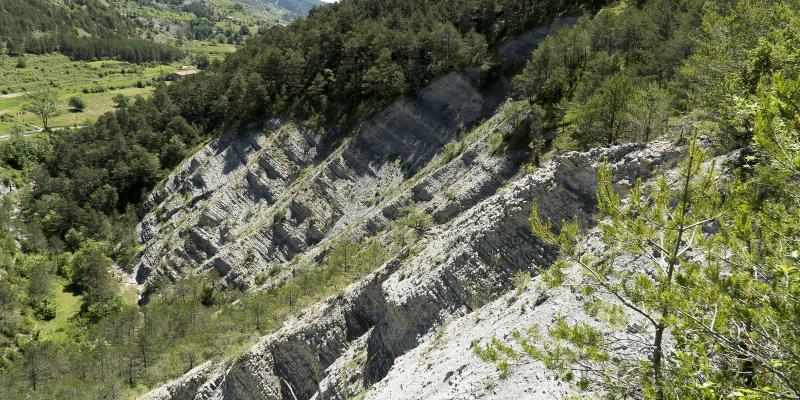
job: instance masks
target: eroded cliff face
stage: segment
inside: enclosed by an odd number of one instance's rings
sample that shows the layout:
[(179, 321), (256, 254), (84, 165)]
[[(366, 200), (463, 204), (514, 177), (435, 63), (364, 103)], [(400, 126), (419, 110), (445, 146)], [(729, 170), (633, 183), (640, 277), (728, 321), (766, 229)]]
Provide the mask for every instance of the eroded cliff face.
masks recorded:
[[(462, 73), (451, 73), (423, 91), (418, 99), (404, 99), (384, 110), (362, 125), (359, 133), (328, 154), (321, 154), (321, 133), (309, 131), (289, 123), (269, 122), (260, 130), (216, 140), (182, 165), (180, 171), (154, 193), (147, 207), (149, 211), (140, 225), (140, 234), (145, 247), (137, 267), (137, 282), (150, 285), (166, 278), (173, 280), (186, 270), (216, 268), (226, 281), (243, 287), (252, 286), (253, 272), (262, 271), (270, 265), (286, 263), (348, 227), (357, 226), (362, 218), (384, 205), (366, 202), (398, 190), (407, 179), (428, 163), (463, 126), (472, 124), (482, 116), (485, 100), (470, 80)], [(367, 230), (379, 230), (383, 221), (377, 220)]]
[[(534, 363), (514, 375), (499, 388), (493, 386), (497, 376), (493, 366), (483, 363), (470, 351), (470, 342), (525, 329), (535, 323), (549, 324), (557, 313), (587, 319), (574, 295), (566, 289), (543, 296), (535, 281), (523, 292), (510, 294), (512, 277), (523, 270), (534, 274), (552, 262), (556, 254), (531, 234), (528, 223), (532, 202), (536, 201), (543, 216), (555, 220), (576, 216), (591, 227), (598, 162), (608, 159), (619, 185), (626, 186), (637, 178), (648, 179), (656, 169), (673, 167), (680, 154), (671, 143), (658, 142), (647, 145), (630, 145), (581, 153), (563, 153), (530, 173), (522, 171), (509, 178), (500, 190), (467, 208), (447, 222), (435, 226), (418, 244), (398, 255), (368, 277), (348, 288), (343, 295), (321, 303), (284, 325), (280, 331), (266, 337), (241, 358), (228, 364), (202, 369), (203, 379), (185, 378), (150, 394), (148, 398), (233, 399), (291, 398), (290, 391), (299, 398), (347, 398), (361, 394), (377, 399), (514, 397), (521, 394), (532, 395), (570, 389)], [(456, 157), (450, 164), (464, 162)]]
[(0, 182), (0, 196), (4, 196), (10, 194), (15, 193), (17, 189), (12, 183), (8, 183)]
[[(401, 99), (364, 122), (348, 139), (332, 145), (323, 134), (283, 121), (268, 121), (245, 132), (232, 133), (213, 141), (179, 166), (177, 170), (152, 193), (144, 208), (145, 214), (138, 228), (142, 247), (133, 275), (145, 298), (156, 287), (197, 271), (216, 269), (227, 283), (244, 289), (253, 288), (257, 274), (269, 272), (271, 276), (265, 286), (278, 282), (287, 271), (284, 266), (296, 257), (319, 257), (329, 242), (345, 231), (355, 238), (372, 236), (386, 228), (387, 223), (398, 217), (398, 209), (407, 205), (427, 208), (438, 223), (447, 222), (462, 210), (493, 193), (516, 169), (522, 160), (520, 152), (513, 152), (503, 159), (494, 159), (477, 149), (460, 157), (461, 165), (434, 171), (431, 162), (444, 147), (496, 112), (507, 91), (507, 82), (499, 82), (482, 92), (473, 73), (463, 71), (450, 73), (434, 82), (414, 98)], [(497, 56), (512, 61), (531, 52), (548, 32), (575, 19), (564, 18), (551, 26), (535, 30), (503, 46)], [(512, 129), (516, 121), (497, 121), (496, 129)], [(409, 182), (420, 182), (419, 172), (426, 168), (425, 181), (409, 189)], [(454, 185), (455, 178), (462, 178), (459, 185)]]
[[(416, 98), (400, 100), (365, 122), (351, 137), (332, 145), (321, 134), (281, 121), (270, 121), (257, 128), (211, 142), (188, 160), (152, 194), (139, 229), (143, 245), (135, 275), (145, 296), (157, 286), (191, 273), (216, 268), (224, 283), (250, 290), (270, 290), (290, 276), (298, 260), (321, 261), (331, 245), (344, 238), (388, 240), (392, 225), (409, 207), (429, 215), (434, 225), (420, 238), (396, 249), (385, 264), (338, 295), (299, 314), (236, 360), (215, 360), (199, 366), (182, 377), (144, 396), (148, 399), (322, 399), (362, 397), (378, 399), (552, 398), (572, 389), (534, 362), (517, 369), (498, 387), (495, 367), (480, 361), (470, 348), (472, 342), (551, 322), (557, 313), (587, 321), (575, 294), (567, 290), (545, 292), (535, 277), (525, 290), (513, 289), (513, 277), (523, 271), (535, 276), (558, 255), (530, 232), (529, 217), (534, 200), (543, 216), (554, 221), (576, 217), (587, 227), (592, 227), (598, 164), (607, 159), (621, 188), (640, 178), (647, 180), (656, 170), (673, 168), (680, 151), (671, 143), (632, 144), (582, 153), (558, 153), (538, 167), (532, 164), (531, 150), (507, 145), (502, 139), (523, 133), (530, 139), (545, 135), (524, 105), (504, 101), (502, 84), (482, 93), (468, 72), (454, 72), (435, 82)], [(532, 50), (549, 29), (540, 29), (501, 49), (508, 58)], [(585, 245), (596, 248), (597, 237), (589, 236)]]

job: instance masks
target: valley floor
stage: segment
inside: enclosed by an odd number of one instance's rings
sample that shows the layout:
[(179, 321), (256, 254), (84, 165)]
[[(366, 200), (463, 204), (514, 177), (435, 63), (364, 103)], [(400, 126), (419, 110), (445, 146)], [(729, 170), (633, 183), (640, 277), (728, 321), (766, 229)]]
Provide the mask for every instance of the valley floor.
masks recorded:
[[(139, 96), (149, 97), (157, 84), (170, 74), (192, 64), (192, 58), (199, 55), (205, 55), (209, 60), (222, 59), (225, 54), (235, 51), (235, 45), (198, 41), (188, 41), (183, 47), (189, 55), (186, 59), (174, 63), (162, 65), (138, 65), (120, 61), (106, 60), (89, 62), (83, 61), (72, 61), (67, 57), (59, 54), (37, 55), (26, 55), (22, 57), (25, 67), (17, 66), (18, 59), (0, 55), (0, 140), (16, 129), (25, 132), (35, 132), (41, 129), (41, 121), (34, 115), (22, 110), (26, 94), (44, 87), (53, 87), (57, 89), (62, 113), (50, 121), (51, 127), (71, 127), (89, 124), (103, 114), (114, 110), (113, 97), (122, 95), (132, 98)], [(68, 110), (67, 101), (74, 96), (80, 97), (88, 104), (85, 110), (78, 112)]]

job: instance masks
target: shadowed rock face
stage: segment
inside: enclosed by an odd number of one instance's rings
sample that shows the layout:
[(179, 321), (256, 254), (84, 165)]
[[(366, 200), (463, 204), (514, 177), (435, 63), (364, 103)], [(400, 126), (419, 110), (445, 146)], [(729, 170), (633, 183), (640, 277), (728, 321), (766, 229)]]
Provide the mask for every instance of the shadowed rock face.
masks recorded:
[[(495, 138), (514, 131), (523, 119), (509, 110), (513, 104), (501, 105), (503, 88), (482, 94), (467, 73), (454, 72), (434, 82), (415, 98), (402, 99), (370, 118), (349, 138), (333, 148), (322, 141), (320, 134), (282, 121), (269, 121), (249, 131), (216, 139), (190, 158), (152, 194), (138, 229), (143, 246), (134, 275), (145, 296), (155, 287), (196, 271), (217, 269), (224, 283), (262, 291), (281, 284), (296, 257), (319, 261), (342, 233), (354, 238), (381, 237), (409, 205), (430, 215), (435, 225), (418, 242), (336, 297), (311, 307), (259, 342), (238, 360), (209, 362), (143, 397), (149, 399), (324, 399), (353, 397), (370, 387), (367, 398), (384, 399), (519, 397), (531, 396), (533, 387), (550, 387), (550, 378), (540, 366), (528, 371), (536, 375), (522, 379), (495, 395), (481, 377), (495, 377), (492, 367), (479, 362), (466, 343), (491, 336), (493, 331), (504, 333), (552, 318), (552, 304), (572, 304), (564, 310), (577, 309), (569, 293), (544, 297), (532, 290), (509, 297), (513, 277), (520, 272), (535, 273), (550, 264), (558, 254), (535, 238), (528, 227), (531, 207), (535, 200), (542, 215), (555, 221), (576, 216), (586, 226), (592, 226), (598, 163), (607, 158), (622, 188), (639, 178), (648, 179), (657, 168), (671, 168), (680, 153), (669, 143), (636, 144), (558, 155), (530, 173), (521, 167), (530, 158), (527, 149), (497, 149)], [(539, 29), (502, 48), (499, 55), (506, 58), (532, 51), (549, 29)], [(254, 276), (277, 265), (283, 270), (256, 288)], [(461, 143), (457, 151), (442, 151), (448, 143)]]

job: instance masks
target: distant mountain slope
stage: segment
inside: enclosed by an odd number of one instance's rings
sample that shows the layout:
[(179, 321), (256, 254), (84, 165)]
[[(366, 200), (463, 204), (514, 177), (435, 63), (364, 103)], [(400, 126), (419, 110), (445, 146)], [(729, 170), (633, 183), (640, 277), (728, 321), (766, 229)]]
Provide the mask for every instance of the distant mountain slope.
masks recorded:
[[(317, 0), (226, 0), (234, 3), (238, 3), (246, 6), (248, 5), (259, 8), (262, 7), (277, 13), (282, 13), (287, 22), (293, 19), (307, 15), (310, 10), (314, 7), (324, 4), (324, 2)], [(227, 1), (225, 0), (216, 0), (219, 1)]]
[(37, 54), (60, 52), (74, 59), (93, 59), (114, 58), (132, 62), (153, 61), (172, 61), (181, 55), (178, 50), (163, 44), (175, 44), (175, 40), (212, 40), (217, 42), (240, 43), (259, 28), (282, 24), (306, 15), (313, 7), (324, 3), (317, 0), (108, 0), (61, 1), (43, 0), (5, 0), (0, 3), (0, 49), (13, 56), (29, 53)]
[(117, 10), (145, 27), (143, 34), (160, 41), (175, 39), (186, 39), (226, 41), (239, 43), (246, 34), (258, 28), (285, 24), (297, 18), (305, 16), (313, 7), (324, 3), (317, 0), (194, 0), (189, 2), (177, 0), (110, 0)]
[(151, 61), (172, 61), (181, 54), (177, 49), (142, 40), (137, 34), (137, 24), (118, 13), (106, 3), (95, 0), (87, 0), (80, 2), (55, 2), (48, 0), (4, 0), (0, 5), (0, 48), (12, 55), (27, 53), (41, 54), (58, 51), (75, 59), (117, 58), (132, 62)]
[[(287, 10), (291, 12), (300, 14), (304, 15), (308, 13), (312, 8), (323, 3), (318, 0), (275, 0), (274, 3), (276, 6)], [(273, 3), (273, 1), (269, 0), (255, 0), (269, 3)]]
[(70, 31), (81, 30), (82, 34), (94, 36), (125, 35), (133, 32), (133, 24), (114, 10), (95, 0), (89, 0), (78, 3), (55, 3), (51, 0), (5, 0), (0, 3), (0, 37), (11, 42), (7, 43), (12, 45), (25, 40), (34, 32)]

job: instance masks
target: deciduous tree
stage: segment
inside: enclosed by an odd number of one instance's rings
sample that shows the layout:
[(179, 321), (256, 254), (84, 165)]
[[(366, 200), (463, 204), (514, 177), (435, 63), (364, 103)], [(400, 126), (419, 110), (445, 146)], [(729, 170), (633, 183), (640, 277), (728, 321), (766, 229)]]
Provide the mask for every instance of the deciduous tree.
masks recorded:
[(49, 87), (45, 87), (34, 91), (25, 96), (25, 102), (22, 109), (31, 113), (38, 117), (41, 121), (45, 130), (49, 130), (49, 120), (61, 114), (61, 106), (58, 99), (59, 95), (57, 90)]

